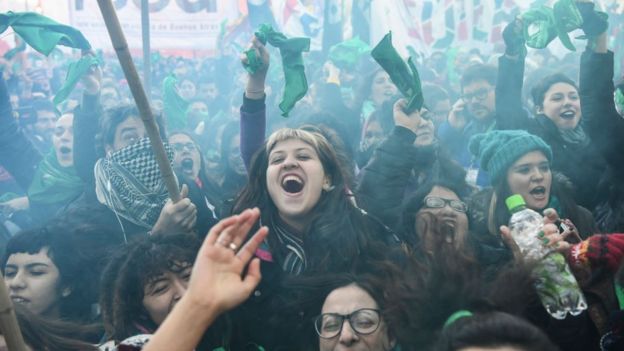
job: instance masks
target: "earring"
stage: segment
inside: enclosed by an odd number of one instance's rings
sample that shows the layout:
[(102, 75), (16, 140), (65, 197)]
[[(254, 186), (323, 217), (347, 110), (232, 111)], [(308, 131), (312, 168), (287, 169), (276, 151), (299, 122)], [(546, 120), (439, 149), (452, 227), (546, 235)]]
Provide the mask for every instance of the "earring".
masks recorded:
[(68, 288), (63, 289), (62, 293), (61, 294), (62, 297), (68, 297), (71, 293), (71, 288), (68, 287)]
[(322, 187), (323, 190), (327, 192), (329, 192), (335, 189), (335, 186), (331, 185), (328, 183), (324, 183)]

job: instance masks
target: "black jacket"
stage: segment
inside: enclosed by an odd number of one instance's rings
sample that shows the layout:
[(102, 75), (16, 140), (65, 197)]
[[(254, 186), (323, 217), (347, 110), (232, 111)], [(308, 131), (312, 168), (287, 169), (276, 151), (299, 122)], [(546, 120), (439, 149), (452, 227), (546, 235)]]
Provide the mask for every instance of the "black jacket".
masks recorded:
[[(523, 129), (542, 138), (551, 148), (553, 153), (552, 169), (561, 173), (568, 177), (575, 186), (574, 197), (578, 204), (592, 210), (597, 203), (596, 193), (599, 186), (600, 180), (607, 167), (604, 159), (595, 144), (595, 139), (587, 146), (583, 146), (566, 142), (561, 136), (555, 124), (545, 116), (540, 114), (534, 117), (530, 117), (522, 105), (522, 87), (524, 71), (524, 59), (512, 59), (502, 55), (499, 59), (498, 77), (496, 93), (497, 128), (502, 130), (509, 129)], [(592, 118), (593, 111), (583, 110), (583, 116), (580, 123), (585, 128), (588, 119)], [(584, 98), (581, 94), (581, 105), (585, 104)]]

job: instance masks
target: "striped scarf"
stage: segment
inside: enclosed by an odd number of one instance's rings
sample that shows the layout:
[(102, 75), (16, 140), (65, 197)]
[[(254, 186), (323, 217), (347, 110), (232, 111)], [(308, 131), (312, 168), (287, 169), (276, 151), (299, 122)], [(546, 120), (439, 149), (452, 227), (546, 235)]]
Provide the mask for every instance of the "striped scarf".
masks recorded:
[(303, 245), (303, 240), (280, 225), (278, 221), (272, 219), (272, 228), (278, 240), (279, 244), (286, 252), (284, 259), (281, 265), (283, 270), (284, 271), (294, 275), (299, 275), (305, 271), (307, 267), (307, 260)]

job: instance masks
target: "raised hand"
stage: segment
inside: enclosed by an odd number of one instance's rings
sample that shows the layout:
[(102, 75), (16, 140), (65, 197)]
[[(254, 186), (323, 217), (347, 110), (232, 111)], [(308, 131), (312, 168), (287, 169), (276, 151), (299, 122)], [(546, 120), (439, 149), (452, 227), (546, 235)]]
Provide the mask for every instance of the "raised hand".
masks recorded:
[(407, 100), (403, 98), (398, 100), (397, 100), (393, 107), (393, 116), (395, 125), (404, 127), (410, 130), (416, 134), (418, 128), (422, 121), (422, 119), (419, 111), (412, 111), (409, 115), (405, 113), (405, 109), (407, 106)]
[[(259, 258), (252, 259), (256, 250), (268, 233), (268, 228), (262, 227), (243, 245), (249, 231), (258, 219), (261, 211), (256, 208), (245, 211), (239, 215), (230, 217), (221, 221), (210, 230), (199, 252), (194, 266), (186, 295), (196, 306), (213, 306), (219, 314), (238, 305), (248, 298), (261, 279)], [(243, 272), (248, 264), (248, 269), (243, 276)]]
[[(245, 91), (246, 96), (251, 99), (259, 99), (264, 96), (264, 92), (266, 75), (270, 62), (270, 55), (268, 51), (258, 38), (254, 36), (247, 49), (255, 50), (256, 57), (260, 58), (262, 64), (259, 69), (256, 70), (254, 74), (249, 74), (247, 84)], [(243, 54), (241, 57), (241, 64), (247, 64), (247, 56)]]

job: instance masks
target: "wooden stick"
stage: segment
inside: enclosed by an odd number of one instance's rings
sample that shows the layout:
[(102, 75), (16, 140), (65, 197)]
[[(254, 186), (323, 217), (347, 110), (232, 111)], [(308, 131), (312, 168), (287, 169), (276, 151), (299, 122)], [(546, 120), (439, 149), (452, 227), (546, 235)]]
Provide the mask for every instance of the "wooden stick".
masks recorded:
[(4, 338), (9, 351), (25, 351), (27, 350), (18, 324), (12, 302), (9, 297), (7, 288), (2, 274), (0, 274), (0, 279), (1, 283), (0, 290), (0, 329)]
[(168, 158), (156, 123), (151, 110), (147, 96), (139, 78), (137, 71), (132, 59), (127, 43), (111, 0), (98, 0), (98, 4), (103, 17), (114, 48), (135, 101), (150, 140), (153, 152), (170, 197), (174, 203), (180, 201), (180, 195), (175, 176)]

